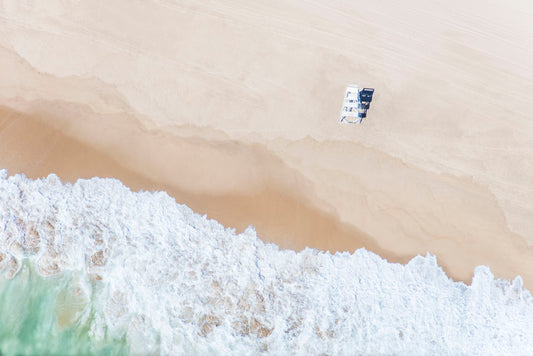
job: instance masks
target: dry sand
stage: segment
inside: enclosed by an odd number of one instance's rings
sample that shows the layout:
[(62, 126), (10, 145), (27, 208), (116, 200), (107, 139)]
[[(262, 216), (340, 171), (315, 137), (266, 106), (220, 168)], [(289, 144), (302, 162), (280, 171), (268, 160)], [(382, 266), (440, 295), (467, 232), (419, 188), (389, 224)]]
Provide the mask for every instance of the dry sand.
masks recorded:
[[(94, 1), (27, 3), (0, 1), (0, 166), (35, 177), (53, 172), (68, 180), (96, 175), (117, 177), (134, 189), (164, 189), (188, 206), (239, 230), (254, 224), (261, 238), (296, 250), (305, 246), (334, 250), (351, 250), (364, 246), (393, 261), (405, 261), (416, 254), (435, 253), (450, 275), (468, 282), (476, 265), (488, 264), (499, 278), (522, 275), (528, 288), (533, 286), (533, 198), (533, 122), (529, 106), (533, 91), (533, 25), (533, 6), (527, 1), (428, 2), (276, 1), (267, 4), (226, 0), (215, 3), (183, 2)], [(339, 125), (338, 118), (344, 87), (351, 82), (377, 89), (367, 120), (361, 126)]]

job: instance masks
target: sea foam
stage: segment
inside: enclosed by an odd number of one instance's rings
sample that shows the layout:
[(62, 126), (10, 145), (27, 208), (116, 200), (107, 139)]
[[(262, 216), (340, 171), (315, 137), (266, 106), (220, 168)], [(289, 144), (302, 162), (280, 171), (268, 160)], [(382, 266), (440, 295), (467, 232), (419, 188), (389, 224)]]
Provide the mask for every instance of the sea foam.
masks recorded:
[(83, 324), (89, 338), (96, 342), (113, 339), (126, 341), (128, 353), (174, 355), (187, 354), (328, 354), (533, 354), (533, 299), (518, 276), (514, 281), (495, 280), (489, 268), (484, 266), (476, 267), (471, 287), (448, 278), (432, 255), (418, 256), (405, 265), (389, 263), (373, 253), (361, 248), (355, 252), (330, 254), (308, 249), (298, 253), (261, 242), (252, 227), (240, 234), (200, 215), (161, 192), (132, 192), (117, 180), (95, 178), (65, 185), (54, 175), (36, 181), (20, 175), (8, 177), (5, 170), (0, 172), (0, 270), (3, 286), (32, 266), (44, 278), (55, 278), (69, 274), (70, 295), (78, 301), (71, 313), (58, 312), (53, 322), (74, 325)]

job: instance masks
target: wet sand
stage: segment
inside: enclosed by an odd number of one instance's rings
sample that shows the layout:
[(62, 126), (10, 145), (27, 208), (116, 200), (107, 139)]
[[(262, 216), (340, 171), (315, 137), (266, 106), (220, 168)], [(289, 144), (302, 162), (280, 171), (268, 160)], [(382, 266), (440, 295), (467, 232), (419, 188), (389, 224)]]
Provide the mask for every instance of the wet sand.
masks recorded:
[[(316, 208), (297, 192), (286, 191), (268, 182), (269, 177), (264, 177), (265, 183), (254, 192), (228, 192), (220, 194), (197, 193), (183, 190), (179, 185), (180, 179), (168, 182), (162, 181), (157, 182), (143, 174), (122, 165), (105, 153), (66, 135), (60, 131), (33, 117), (4, 107), (0, 109), (0, 166), (9, 169), (9, 175), (22, 173), (34, 179), (44, 177), (51, 173), (58, 175), (62, 180), (74, 183), (78, 178), (105, 177), (112, 177), (120, 180), (132, 190), (166, 191), (181, 204), (185, 204), (196, 212), (217, 220), (224, 225), (242, 231), (252, 224), (264, 242), (277, 242), (281, 247), (301, 250), (307, 246), (330, 251), (353, 251), (358, 248), (365, 247), (386, 256), (394, 261), (404, 261), (405, 259), (383, 250), (367, 235), (355, 228), (339, 222), (337, 217), (327, 214)], [(335, 236), (335, 239), (325, 239), (324, 236)], [(179, 175), (179, 169), (174, 174)]]
[[(490, 192), (468, 181), (422, 172), (399, 161), (364, 148), (344, 147), (342, 143), (292, 142), (286, 146), (288, 153), (291, 145), (304, 149), (319, 162), (322, 150), (326, 160), (331, 161), (331, 144), (335, 150), (350, 150), (367, 162), (365, 172), (360, 174), (356, 183), (365, 190), (360, 201), (352, 201), (348, 208), (370, 217), (377, 204), (389, 201), (391, 208), (379, 208), (375, 213), (379, 220), (367, 223), (372, 228), (381, 227), (384, 234), (373, 236), (342, 220), (340, 216), (328, 210), (328, 202), (312, 199), (313, 189), (300, 173), (290, 168), (274, 155), (258, 145), (239, 142), (181, 138), (164, 132), (143, 129), (129, 120), (114, 128), (97, 125), (79, 108), (68, 107), (58, 108), (57, 103), (47, 112), (26, 114), (4, 107), (0, 111), (0, 164), (12, 174), (23, 173), (32, 178), (39, 178), (53, 172), (67, 181), (96, 176), (117, 178), (133, 190), (163, 190), (195, 211), (217, 220), (226, 226), (242, 231), (252, 224), (263, 241), (276, 243), (279, 247), (299, 250), (308, 247), (332, 251), (351, 251), (363, 247), (393, 262), (405, 263), (417, 254), (424, 254), (428, 251), (438, 256), (440, 263), (451, 277), (469, 282), (476, 265), (489, 264), (497, 276), (508, 278), (521, 274), (527, 284), (532, 282), (527, 268), (533, 267), (532, 252), (521, 239), (502, 227), (503, 216)], [(113, 156), (119, 149), (101, 150), (64, 133), (68, 128), (61, 130), (46, 123), (62, 121), (49, 113), (57, 110), (84, 118), (85, 122), (118, 139), (119, 132), (126, 133), (130, 143), (122, 148), (129, 152), (149, 152), (144, 156), (138, 153), (125, 158), (120, 155)], [(167, 164), (152, 160), (154, 151)], [(385, 234), (391, 226), (397, 229), (397, 234)], [(381, 186), (383, 191), (372, 192), (371, 187)], [(401, 187), (390, 184), (400, 178)], [(418, 216), (425, 209), (430, 215)], [(364, 162), (358, 161), (357, 165), (364, 168)], [(444, 216), (433, 216), (436, 210)], [(259, 165), (250, 165), (255, 160)]]
[[(299, 249), (308, 246), (342, 252), (363, 246), (393, 261), (404, 262), (417, 254), (434, 253), (451, 277), (469, 282), (475, 265), (489, 265), (497, 277), (512, 278), (520, 273), (530, 289), (533, 283), (533, 141), (530, 99), (533, 95), (532, 48), (525, 45), (533, 40), (533, 5), (521, 0), (508, 4), (484, 1), (429, 3), (418, 0), (355, 3), (351, 1), (281, 1), (264, 4), (234, 0), (205, 4), (194, 1), (145, 3), (118, 0), (111, 3), (85, 1), (31, 6), (16, 1), (6, 0), (0, 4), (0, 104), (4, 107), (0, 125), (0, 165), (12, 174), (21, 172), (35, 178), (54, 172), (67, 181), (96, 175), (117, 177), (133, 189), (163, 189), (193, 209), (239, 230), (253, 224), (264, 241), (274, 241), (282, 247)], [(344, 87), (351, 82), (377, 89), (366, 120), (360, 125), (340, 125), (338, 118)]]

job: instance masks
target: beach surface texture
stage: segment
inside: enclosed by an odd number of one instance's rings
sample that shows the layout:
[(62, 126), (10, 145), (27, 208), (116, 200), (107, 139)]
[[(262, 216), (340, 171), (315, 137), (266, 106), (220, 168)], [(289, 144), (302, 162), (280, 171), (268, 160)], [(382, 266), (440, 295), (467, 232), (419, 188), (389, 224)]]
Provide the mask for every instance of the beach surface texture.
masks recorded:
[[(446, 345), (460, 353), (483, 352), (462, 338), (494, 312), (517, 321), (512, 327), (495, 318), (474, 336), (489, 349), (505, 353), (531, 349), (532, 330), (523, 325), (533, 310), (527, 288), (533, 288), (533, 44), (533, 4), (529, 1), (366, 1), (284, 0), (265, 3), (249, 1), (34, 1), (0, 0), (0, 167), (3, 171), (0, 209), (0, 268), (13, 287), (2, 286), (5, 300), (17, 299), (31, 279), (46, 292), (48, 284), (76, 286), (78, 278), (88, 299), (66, 316), (65, 325), (80, 323), (94, 332), (80, 352), (145, 352), (172, 354), (178, 350), (258, 352), (343, 353), (353, 350), (351, 342), (363, 342), (360, 353), (412, 352), (408, 347), (418, 337), (414, 347), (431, 353)], [(175, 304), (141, 313), (151, 300), (133, 296), (125, 310), (103, 307), (138, 293), (119, 280), (117, 266), (132, 268), (141, 289), (157, 288), (155, 283), (167, 277), (181, 289), (188, 278), (162, 266), (187, 262), (191, 280), (207, 273), (211, 294), (202, 295), (194, 288), (178, 308)], [(422, 307), (436, 311), (438, 328), (432, 331), (443, 339), (420, 336), (421, 325), (396, 326), (378, 343), (367, 329), (350, 329), (359, 323), (318, 314), (328, 302), (340, 316), (343, 303), (357, 303), (360, 289), (374, 292), (345, 318), (369, 318), (375, 327), (391, 320), (378, 319), (375, 308), (415, 308), (410, 311), (426, 321)], [(359, 125), (339, 122), (345, 89), (349, 84), (376, 89), (367, 116)], [(294, 286), (325, 295), (271, 296), (287, 274), (303, 273)], [(151, 251), (170, 251), (149, 272), (137, 270)], [(230, 262), (245, 269), (255, 262), (259, 272), (244, 283)], [(317, 313), (290, 315), (281, 309), (279, 299)], [(386, 293), (400, 299), (363, 308), (374, 296)], [(483, 310), (472, 319), (456, 319), (477, 302)], [(127, 245), (141, 254), (130, 261), (120, 254)], [(222, 281), (209, 272), (225, 270), (232, 278)], [(318, 339), (316, 349), (304, 349), (306, 337)], [(19, 350), (16, 342), (0, 344), (0, 351)], [(177, 289), (158, 293), (158, 303), (177, 293)], [(240, 300), (235, 296), (246, 289), (255, 302)], [(117, 213), (116, 193), (129, 202)], [(151, 214), (152, 220), (136, 209), (136, 200)], [(229, 334), (241, 336), (220, 347)], [(387, 282), (403, 290), (382, 290)], [(66, 299), (60, 289), (51, 302)], [(95, 214), (93, 201), (108, 218)], [(199, 305), (208, 303), (213, 309), (200, 312)], [(63, 233), (88, 229), (77, 237)], [(307, 316), (315, 323), (303, 330)], [(127, 345), (115, 343), (129, 334)], [(286, 271), (290, 259), (299, 261)], [(191, 237), (197, 223), (203, 227)], [(77, 241), (84, 246), (74, 254)]]

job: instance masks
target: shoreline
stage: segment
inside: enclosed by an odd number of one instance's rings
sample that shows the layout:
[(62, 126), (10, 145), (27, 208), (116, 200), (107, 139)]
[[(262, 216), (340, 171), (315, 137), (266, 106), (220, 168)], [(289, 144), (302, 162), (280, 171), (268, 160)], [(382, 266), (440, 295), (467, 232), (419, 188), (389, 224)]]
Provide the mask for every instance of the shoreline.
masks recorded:
[[(469, 284), (475, 267), (482, 264), (489, 266), (497, 278), (511, 279), (520, 274), (527, 288), (533, 284), (533, 277), (527, 273), (531, 252), (517, 236), (514, 240), (486, 241), (483, 249), (483, 236), (472, 242), (465, 236), (448, 236), (443, 232), (442, 238), (430, 239), (422, 235), (416, 236), (416, 229), (410, 232), (405, 230), (409, 225), (409, 215), (405, 219), (396, 236), (371, 235), (343, 221), (343, 217), (331, 211), (331, 207), (313, 198), (313, 186), (297, 174), (305, 174), (305, 170), (295, 171), (274, 156), (270, 157), (255, 146), (230, 140), (228, 151), (221, 150), (221, 144), (214, 141), (213, 151), (202, 154), (203, 162), (191, 158), (181, 166), (172, 167), (173, 171), (151, 172), (151, 176), (141, 173), (147, 171), (142, 158), (134, 162), (129, 159), (119, 160), (108, 153), (115, 153), (81, 141), (66, 134), (72, 127), (61, 130), (41, 121), (38, 117), (5, 108), (0, 109), (0, 137), (11, 137), (0, 141), (0, 164), (11, 174), (22, 173), (31, 178), (38, 178), (53, 173), (65, 181), (72, 182), (79, 178), (89, 178), (93, 176), (117, 178), (132, 190), (163, 190), (182, 204), (223, 224), (240, 232), (250, 225), (254, 226), (259, 237), (265, 242), (274, 242), (281, 248), (298, 250), (308, 247), (331, 251), (352, 251), (363, 247), (392, 262), (406, 263), (415, 256), (429, 252), (438, 258), (448, 276)], [(259, 159), (257, 167), (248, 167), (251, 171), (242, 179), (249, 182), (239, 188), (240, 182), (230, 182), (242, 172), (234, 169), (222, 172), (224, 165), (216, 165), (207, 173), (213, 180), (217, 172), (229, 175), (217, 184), (213, 181), (208, 190), (202, 190), (208, 180), (195, 187), (191, 186), (191, 177), (180, 178), (179, 174), (186, 166), (195, 163), (199, 171), (220, 159), (223, 152), (232, 162), (232, 167), (244, 169), (250, 160)], [(467, 197), (476, 197), (489, 206), (482, 189), (472, 188), (452, 177), (444, 177), (444, 182), (432, 182), (433, 176), (422, 176), (413, 167), (393, 166), (385, 158), (373, 159), (372, 153), (361, 151), (358, 155), (394, 171), (399, 175), (410, 173), (406, 180), (414, 180), (414, 187), (420, 183), (435, 184), (440, 189), (457, 185)], [(175, 145), (171, 151), (161, 133), (141, 130), (138, 137), (132, 136), (139, 147), (151, 148), (147, 152), (157, 152), (160, 160), (169, 159), (175, 149), (183, 149), (182, 144), (191, 144), (191, 140), (172, 138)], [(275, 176), (264, 177), (262, 171), (256, 172), (262, 162), (268, 167), (266, 171), (275, 170)], [(376, 186), (380, 185), (380, 175), (369, 170), (368, 175)], [(382, 221), (376, 224), (393, 224), (395, 220), (381, 211)], [(381, 193), (369, 191), (364, 198), (371, 202), (375, 198), (380, 198)], [(424, 193), (420, 201), (412, 201), (413, 208), (423, 203), (428, 194)], [(319, 160), (321, 156), (307, 144), (306, 149)], [(327, 143), (315, 144), (316, 149), (327, 149)], [(427, 229), (438, 229), (440, 225), (434, 225), (428, 220)], [(42, 113), (41, 118), (50, 121), (50, 113)], [(199, 140), (196, 144), (205, 147), (207, 141)], [(411, 195), (407, 185), (402, 194)], [(437, 209), (429, 202), (426, 208)], [(508, 257), (503, 260), (497, 257), (503, 254)], [(352, 208), (360, 208), (355, 201)], [(175, 181), (168, 180), (174, 173)], [(131, 133), (138, 130), (130, 126)], [(402, 200), (390, 202), (397, 205)], [(240, 156), (234, 154), (246, 150)], [(360, 181), (362, 185), (371, 183)], [(346, 207), (336, 207), (341, 211)]]
[[(80, 178), (87, 179), (97, 176), (103, 178), (116, 178), (132, 190), (164, 191), (172, 197), (180, 204), (184, 204), (199, 214), (204, 214), (226, 226), (241, 232), (251, 225), (256, 228), (258, 236), (265, 242), (274, 242), (282, 248), (301, 250), (307, 247), (335, 251), (353, 251), (363, 246), (384, 253), (369, 236), (353, 227), (340, 222), (333, 216), (316, 208), (300, 194), (286, 191), (275, 185), (266, 184), (256, 190), (247, 189), (243, 192), (231, 192), (216, 193), (197, 191), (187, 191), (168, 182), (158, 182), (121, 164), (105, 153), (73, 138), (29, 115), (18, 113), (0, 106), (0, 135), (10, 135), (14, 138), (13, 142), (2, 141), (0, 145), (0, 165), (7, 170), (9, 175), (24, 174), (28, 177), (34, 179), (45, 177), (52, 172), (63, 181), (72, 183)], [(337, 238), (326, 240), (321, 238), (327, 232), (331, 232)], [(385, 255), (393, 261), (405, 261), (391, 253)], [(53, 147), (47, 149), (48, 143), (52, 143)], [(14, 120), (10, 126), (8, 119)]]

